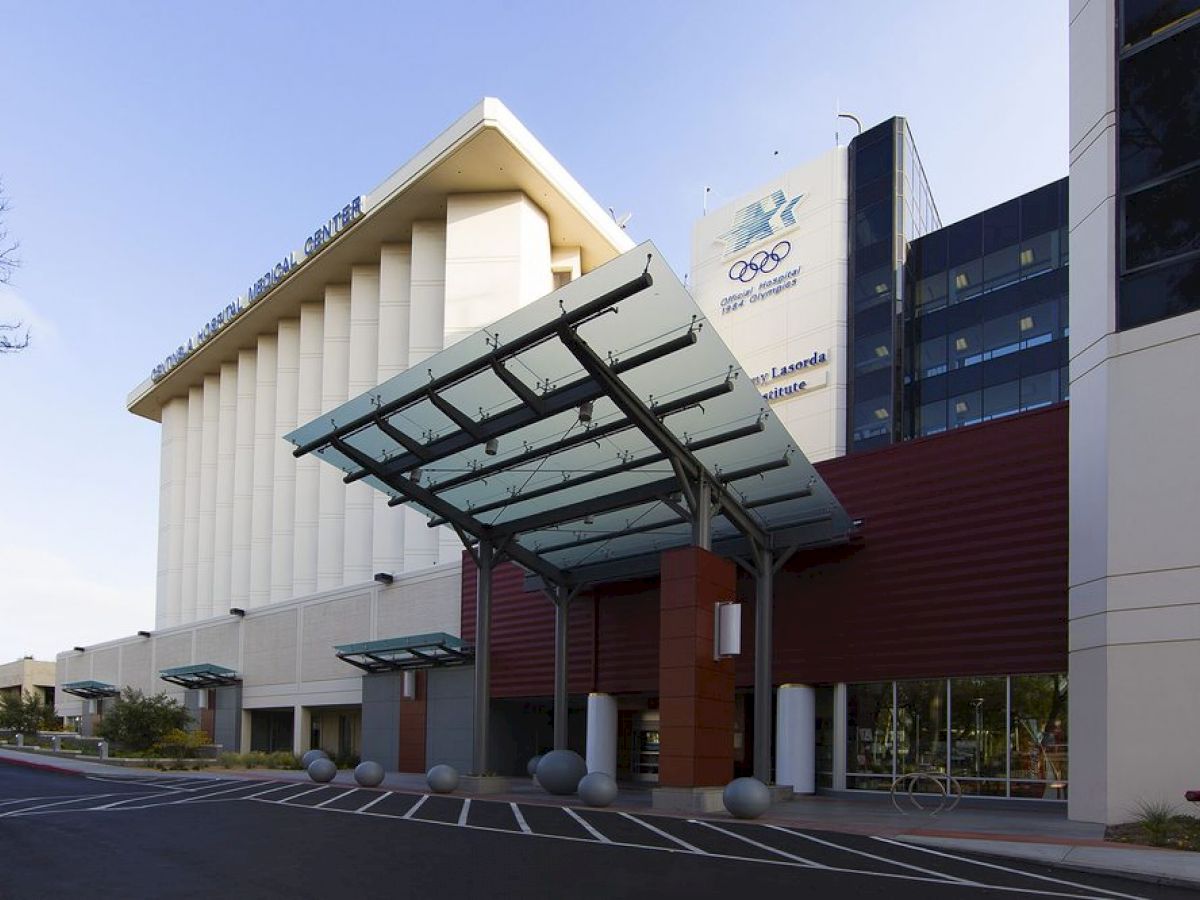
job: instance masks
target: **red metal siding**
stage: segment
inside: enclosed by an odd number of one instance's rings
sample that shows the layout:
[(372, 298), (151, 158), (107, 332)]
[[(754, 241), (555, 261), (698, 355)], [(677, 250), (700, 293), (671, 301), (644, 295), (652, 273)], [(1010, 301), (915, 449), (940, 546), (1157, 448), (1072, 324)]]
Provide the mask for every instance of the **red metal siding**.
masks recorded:
[[(797, 555), (776, 578), (775, 681), (833, 682), (950, 675), (1066, 671), (1067, 659), (1067, 407), (1061, 406), (818, 464), (818, 469), (852, 516), (863, 519), (862, 537), (849, 547)], [(603, 586), (572, 605), (570, 691), (657, 692), (658, 606), (656, 581)], [(517, 568), (503, 565), (496, 572), (493, 606), (493, 690), (498, 697), (550, 695), (553, 687), (553, 607), (542, 594), (525, 594)], [(738, 588), (744, 602), (743, 653), (737, 664), (737, 684), (750, 685), (753, 679), (753, 583), (742, 576)], [(475, 569), (467, 562), (463, 580), (463, 632), (473, 639)], [(598, 634), (593, 635), (593, 606), (599, 610)]]

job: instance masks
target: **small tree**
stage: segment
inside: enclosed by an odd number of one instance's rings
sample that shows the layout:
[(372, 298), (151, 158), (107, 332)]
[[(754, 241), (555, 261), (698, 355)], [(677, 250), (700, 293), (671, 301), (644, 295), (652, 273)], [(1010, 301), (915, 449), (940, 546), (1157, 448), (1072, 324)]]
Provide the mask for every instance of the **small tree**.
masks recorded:
[(109, 712), (105, 713), (97, 731), (100, 736), (131, 751), (147, 751), (172, 731), (186, 729), (190, 723), (189, 713), (179, 702), (162, 693), (147, 698), (140, 690), (126, 687)]
[(46, 705), (41, 696), (35, 693), (23, 692), (5, 694), (0, 699), (0, 727), (14, 729), (19, 733), (32, 734), (38, 731), (56, 728), (58, 723), (53, 708)]

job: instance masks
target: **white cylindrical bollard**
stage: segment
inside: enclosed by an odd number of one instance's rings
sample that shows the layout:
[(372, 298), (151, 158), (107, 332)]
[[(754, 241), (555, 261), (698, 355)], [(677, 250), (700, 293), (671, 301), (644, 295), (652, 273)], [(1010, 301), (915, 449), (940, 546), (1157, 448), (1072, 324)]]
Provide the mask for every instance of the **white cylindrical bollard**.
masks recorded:
[(98, 743), (98, 750), (99, 758), (102, 760), (108, 759), (109, 753), (109, 745), (107, 741), (103, 740)]
[(15, 735), (16, 745), (18, 747), (24, 747), (24, 735), (20, 733)]
[(798, 684), (784, 684), (778, 689), (776, 741), (776, 780), (779, 785), (791, 785), (794, 792), (808, 794), (815, 793), (815, 690), (811, 686)]
[(587, 773), (602, 772), (616, 779), (617, 723), (617, 706), (615, 698), (606, 693), (589, 693), (587, 703), (586, 744)]

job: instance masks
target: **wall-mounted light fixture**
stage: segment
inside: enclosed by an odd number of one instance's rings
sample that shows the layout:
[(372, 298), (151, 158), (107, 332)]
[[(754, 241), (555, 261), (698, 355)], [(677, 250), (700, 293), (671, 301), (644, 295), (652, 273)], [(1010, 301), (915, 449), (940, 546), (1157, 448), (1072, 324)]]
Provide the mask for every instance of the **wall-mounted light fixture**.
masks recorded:
[(392, 574), (384, 572), (380, 572), (373, 574), (374, 581), (384, 585), (391, 585), (394, 581), (394, 577)]
[(580, 422), (589, 424), (592, 420), (594, 407), (594, 402), (590, 399), (580, 404), (578, 417)]
[(79, 652), (81, 653), (86, 652), (86, 648), (81, 646), (75, 646), (73, 651)]
[(485, 452), (487, 456), (497, 456), (499, 444), (498, 439), (492, 438), (485, 443)]
[(229, 613), (236, 616), (241, 617), (245, 617), (245, 610), (241, 608), (234, 607), (229, 609)]
[(147, 630), (139, 630), (137, 633), (140, 637), (147, 638), (151, 637), (152, 633)]

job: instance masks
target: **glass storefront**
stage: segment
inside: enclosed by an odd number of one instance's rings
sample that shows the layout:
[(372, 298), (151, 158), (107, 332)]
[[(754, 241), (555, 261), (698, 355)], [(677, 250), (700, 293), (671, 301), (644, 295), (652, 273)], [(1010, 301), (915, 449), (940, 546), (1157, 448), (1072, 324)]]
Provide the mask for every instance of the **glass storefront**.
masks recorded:
[(951, 773), (967, 795), (1066, 800), (1068, 779), (1067, 704), (1067, 675), (1059, 673), (1043, 675), (987, 676), (853, 684), (847, 685), (846, 724), (848, 789), (888, 790), (896, 776), (914, 772)]

